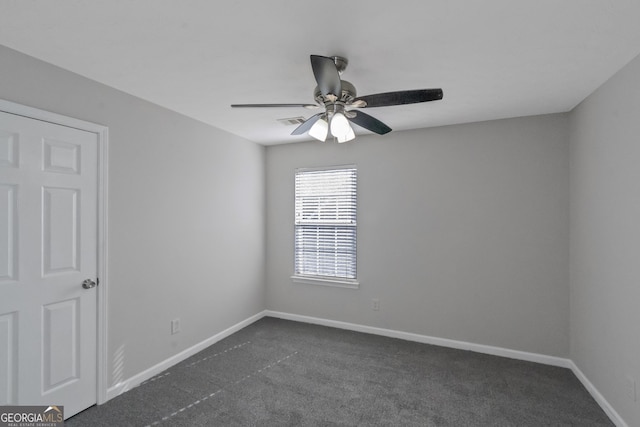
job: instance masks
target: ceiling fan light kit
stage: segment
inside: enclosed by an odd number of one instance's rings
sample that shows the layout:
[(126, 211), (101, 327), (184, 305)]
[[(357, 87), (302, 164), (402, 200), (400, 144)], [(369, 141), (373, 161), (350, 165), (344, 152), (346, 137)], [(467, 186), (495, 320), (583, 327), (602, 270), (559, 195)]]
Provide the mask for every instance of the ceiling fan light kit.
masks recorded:
[(313, 138), (325, 142), (329, 133), (340, 143), (355, 139), (355, 133), (350, 123), (355, 124), (379, 135), (383, 135), (391, 131), (391, 128), (376, 118), (357, 110), (346, 110), (346, 108), (370, 108), (418, 103), (439, 100), (443, 98), (443, 89), (422, 89), (382, 93), (365, 96), (357, 97), (355, 86), (346, 80), (341, 80), (340, 76), (348, 65), (347, 59), (339, 56), (327, 57), (316, 55), (310, 55), (311, 65), (318, 86), (314, 89), (314, 97), (317, 104), (232, 104), (231, 108), (301, 107), (309, 109), (313, 108), (324, 107), (325, 111), (314, 115), (301, 124), (293, 131), (291, 135), (300, 135), (306, 133)]
[(329, 126), (328, 122), (324, 118), (320, 118), (320, 119), (316, 121), (308, 132), (308, 135), (320, 141), (324, 142), (328, 136)]

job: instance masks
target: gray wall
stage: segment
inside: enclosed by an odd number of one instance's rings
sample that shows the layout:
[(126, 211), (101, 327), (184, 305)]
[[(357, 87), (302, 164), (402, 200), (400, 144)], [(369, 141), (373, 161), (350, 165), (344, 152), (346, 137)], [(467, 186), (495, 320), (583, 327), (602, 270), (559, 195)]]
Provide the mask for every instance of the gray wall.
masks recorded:
[[(108, 295), (110, 385), (136, 374), (264, 309), (264, 148), (230, 134), (0, 46), (0, 98), (84, 120), (108, 126), (110, 142), (109, 187), (109, 286)], [(182, 333), (170, 336), (170, 319), (181, 317)], [(123, 366), (113, 366), (119, 361), (114, 355), (123, 352)]]
[(570, 115), (571, 137), (570, 149), (571, 157), (570, 181), (571, 267), (571, 332), (570, 355), (576, 364), (630, 426), (640, 426), (640, 395), (635, 403), (625, 393), (627, 377), (640, 381), (640, 124), (640, 56), (619, 72), (575, 109)]
[[(568, 273), (569, 239), (568, 124), (566, 115), (550, 115), (392, 133), (382, 138), (375, 136), (358, 137), (353, 144), (303, 143), (267, 147), (267, 309), (563, 357), (569, 356), (569, 302)], [(357, 290), (291, 283), (293, 269), (293, 174), (296, 167), (328, 166), (355, 163), (358, 168), (358, 276), (362, 286)], [(371, 311), (371, 298), (380, 298), (380, 311)]]

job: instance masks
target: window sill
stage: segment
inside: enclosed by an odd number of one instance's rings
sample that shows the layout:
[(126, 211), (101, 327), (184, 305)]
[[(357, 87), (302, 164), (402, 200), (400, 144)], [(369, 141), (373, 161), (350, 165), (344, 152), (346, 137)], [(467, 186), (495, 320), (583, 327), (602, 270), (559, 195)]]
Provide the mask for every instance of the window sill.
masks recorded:
[(292, 282), (296, 283), (316, 285), (334, 287), (346, 288), (351, 289), (359, 289), (359, 283), (357, 280), (332, 278), (316, 276), (304, 276), (292, 275), (291, 278)]

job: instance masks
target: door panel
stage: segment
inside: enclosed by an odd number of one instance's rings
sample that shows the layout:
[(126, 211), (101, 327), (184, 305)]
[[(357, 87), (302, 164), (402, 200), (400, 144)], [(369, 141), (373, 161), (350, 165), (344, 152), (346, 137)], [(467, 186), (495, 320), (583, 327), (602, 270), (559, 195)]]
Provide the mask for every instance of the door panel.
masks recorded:
[(8, 313), (4, 314), (0, 314), (0, 405), (6, 405), (15, 401), (16, 397), (17, 347), (16, 332), (16, 321), (17, 313)]
[(97, 279), (97, 134), (6, 113), (0, 113), (0, 245), (0, 404), (43, 405), (64, 405), (66, 418), (96, 403), (96, 334), (97, 320), (96, 305), (97, 289), (83, 289), (81, 285), (84, 279)]
[(0, 131), (0, 167), (15, 167), (17, 164), (17, 152), (18, 154), (17, 146), (18, 136), (17, 134), (1, 130)]
[(46, 139), (44, 141), (44, 171), (55, 172), (77, 174), (79, 173), (80, 157), (80, 146), (76, 144), (72, 144), (65, 142)]
[(16, 233), (17, 227), (17, 190), (15, 185), (0, 184), (0, 200), (2, 200), (2, 209), (0, 212), (0, 283), (16, 279), (17, 247)]
[(79, 271), (79, 246), (80, 242), (78, 190), (70, 188), (51, 188), (43, 187), (43, 228), (44, 228), (42, 245), (43, 253), (43, 265), (42, 270), (44, 276), (62, 272)]
[(78, 346), (78, 298), (45, 305), (43, 309), (43, 350), (42, 354), (43, 364), (43, 391), (46, 393), (69, 382), (78, 380), (80, 350)]

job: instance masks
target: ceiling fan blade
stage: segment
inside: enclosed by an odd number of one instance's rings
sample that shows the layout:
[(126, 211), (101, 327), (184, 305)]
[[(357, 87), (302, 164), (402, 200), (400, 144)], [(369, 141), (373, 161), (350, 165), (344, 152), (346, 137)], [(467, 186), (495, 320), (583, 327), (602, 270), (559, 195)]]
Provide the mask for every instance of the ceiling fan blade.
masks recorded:
[(355, 116), (348, 119), (352, 122), (364, 128), (380, 135), (384, 135), (392, 130), (391, 128), (379, 120), (371, 116), (360, 111), (351, 110), (350, 113), (355, 113)]
[(291, 134), (292, 135), (300, 135), (306, 133), (324, 113), (319, 113), (312, 116), (304, 122), (297, 127)]
[(231, 107), (234, 108), (253, 108), (276, 107), (301, 107), (309, 109), (317, 108), (320, 106), (316, 104), (232, 104)]
[[(418, 90), (412, 90), (392, 92), (369, 95), (356, 98), (353, 102), (353, 106), (364, 108), (390, 106), (425, 102), (439, 100), (443, 98), (443, 93), (442, 89), (422, 89)], [(360, 101), (364, 101), (365, 105), (360, 105)]]
[(339, 73), (333, 59), (328, 57), (314, 55), (310, 55), (312, 69), (322, 95), (326, 96), (332, 94), (340, 98), (342, 91), (342, 87)]

